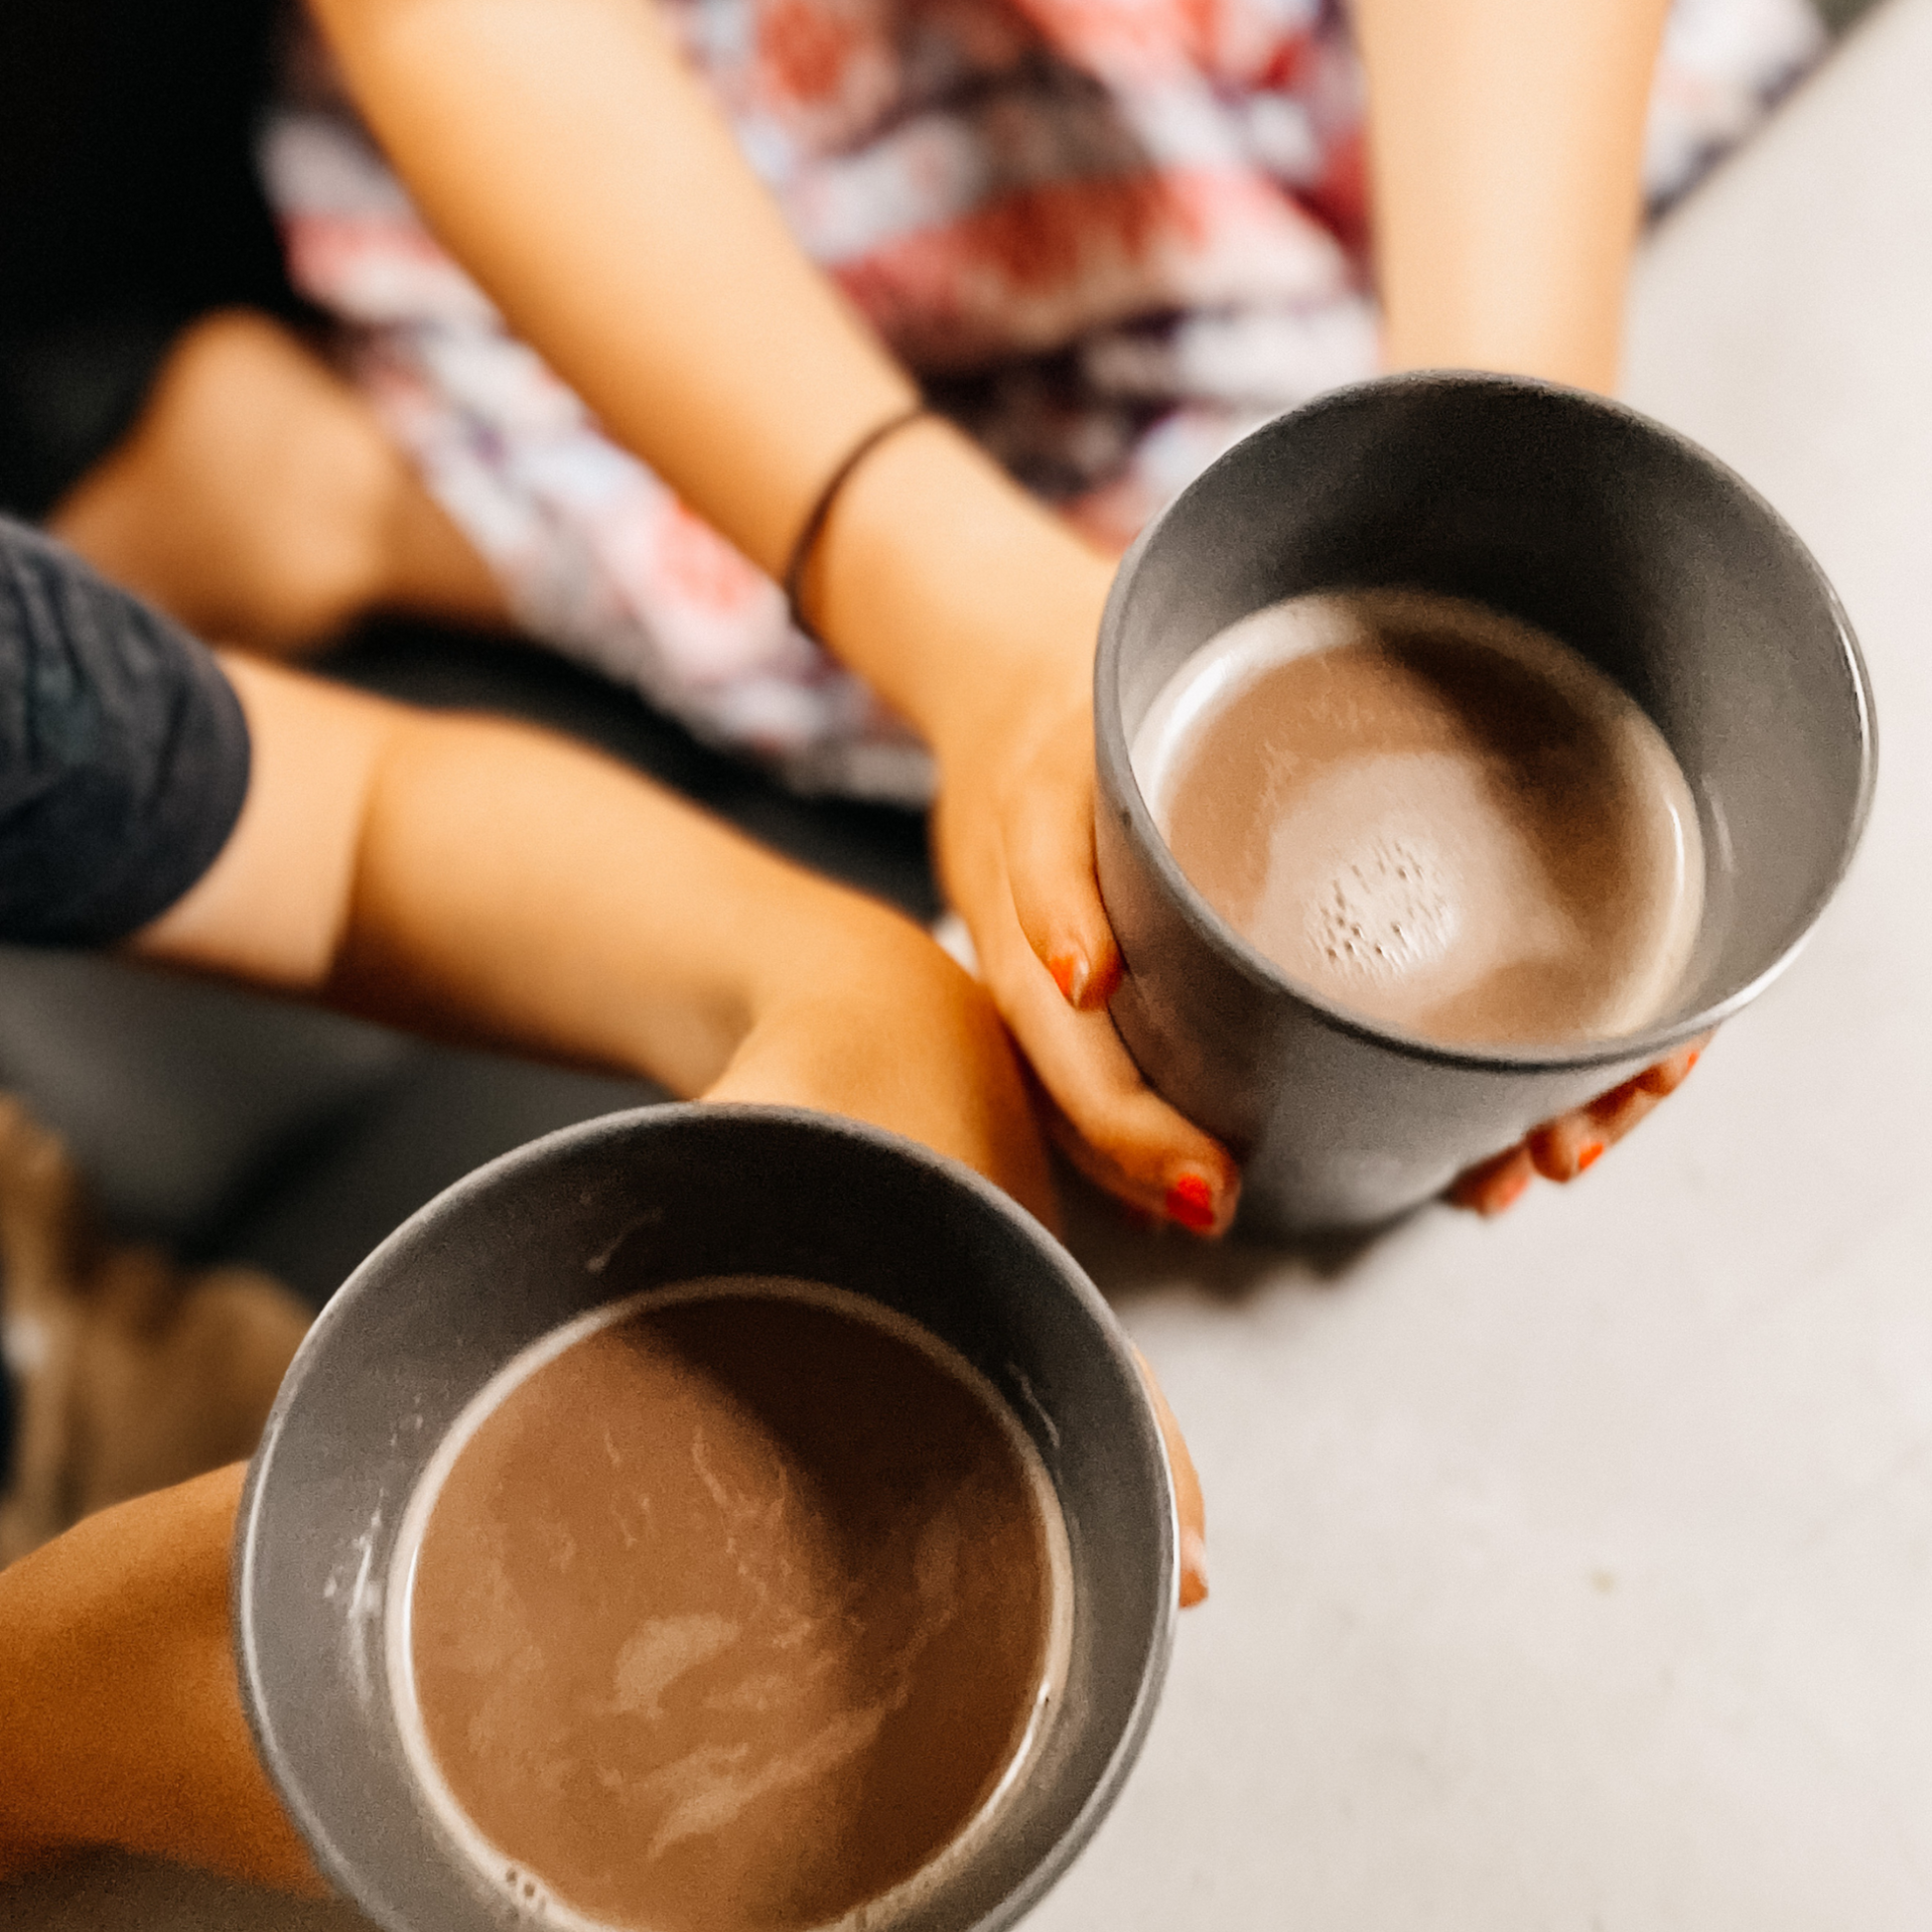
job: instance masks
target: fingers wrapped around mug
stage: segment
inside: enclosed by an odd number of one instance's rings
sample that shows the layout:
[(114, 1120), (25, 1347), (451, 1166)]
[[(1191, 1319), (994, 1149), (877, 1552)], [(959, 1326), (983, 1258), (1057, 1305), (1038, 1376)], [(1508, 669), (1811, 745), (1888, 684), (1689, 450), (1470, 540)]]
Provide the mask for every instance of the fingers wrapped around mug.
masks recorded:
[(1462, 1173), (1447, 1192), (1450, 1204), (1489, 1216), (1504, 1212), (1522, 1196), (1536, 1173), (1563, 1184), (1579, 1177), (1683, 1083), (1713, 1037), (1706, 1034), (1588, 1103), (1542, 1125), (1520, 1143)]
[(1105, 1004), (1118, 982), (1120, 962), (1094, 874), (1092, 746), (1084, 712), (1070, 711), (1063, 728), (1034, 738), (1032, 751), (1010, 755), (1000, 776), (979, 768), (955, 774), (942, 788), (934, 834), (945, 884), (970, 931), (980, 974), (1031, 1067), (1053, 1138), (1074, 1167), (1133, 1210), (1205, 1236), (1223, 1233), (1233, 1219), (1241, 1178), (1232, 1155), (1149, 1087), (1115, 1030)]

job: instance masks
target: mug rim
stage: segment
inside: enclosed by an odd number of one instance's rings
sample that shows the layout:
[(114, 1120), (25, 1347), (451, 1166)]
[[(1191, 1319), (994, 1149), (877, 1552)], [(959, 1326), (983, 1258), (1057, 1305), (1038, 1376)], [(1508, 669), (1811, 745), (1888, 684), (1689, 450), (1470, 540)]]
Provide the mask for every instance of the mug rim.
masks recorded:
[(748, 1123), (854, 1141), (912, 1166), (970, 1196), (1030, 1246), (1088, 1322), (1135, 1397), (1131, 1407), (1138, 1449), (1153, 1478), (1152, 1510), (1166, 1525), (1152, 1554), (1154, 1614), (1145, 1629), (1138, 1682), (1111, 1745), (1064, 1828), (969, 1931), (998, 1932), (1027, 1914), (1064, 1873), (1110, 1812), (1146, 1742), (1170, 1668), (1178, 1606), (1178, 1530), (1176, 1493), (1159, 1423), (1132, 1345), (1111, 1307), (1064, 1244), (995, 1183), (951, 1157), (874, 1124), (799, 1106), (672, 1101), (617, 1111), (557, 1129), (485, 1162), (425, 1202), (378, 1243), (327, 1302), (296, 1351), (247, 1469), (235, 1520), (229, 1587), (230, 1643), (251, 1742), (280, 1802), (324, 1874), (354, 1904), (397, 1932), (412, 1928), (388, 1917), (379, 1876), (340, 1834), (299, 1774), (269, 1707), (274, 1702), (262, 1666), (256, 1596), (267, 1500), (277, 1477), (276, 1452), (285, 1424), (333, 1337), (378, 1288), (401, 1250), (507, 1179), (598, 1142)]
[[(1223, 452), (1152, 518), (1120, 558), (1101, 617), (1092, 684), (1097, 768), (1096, 811), (1106, 809), (1110, 792), (1127, 814), (1140, 850), (1194, 935), (1225, 966), (1268, 993), (1293, 998), (1331, 1031), (1424, 1063), (1501, 1074), (1559, 1072), (1655, 1059), (1722, 1024), (1755, 1000), (1798, 956), (1851, 869), (1868, 819), (1876, 783), (1876, 723), (1868, 669), (1837, 591), (1795, 528), (1746, 479), (1695, 440), (1615, 398), (1549, 380), (1477, 370), (1430, 369), (1373, 377), (1338, 387), (1255, 426)], [(1287, 973), (1219, 916), (1180, 867), (1157, 825), (1134, 770), (1119, 703), (1120, 663), (1126, 605), (1145, 555), (1179, 508), (1254, 443), (1329, 413), (1376, 405), (1383, 397), (1430, 392), (1478, 391), (1554, 398), (1665, 443), (1742, 497), (1782, 533), (1822, 596), (1850, 679), (1858, 726), (1859, 784), (1834, 867), (1808, 900), (1794, 936), (1744, 984), (1680, 1019), (1613, 1037), (1563, 1044), (1447, 1042), (1355, 1013)]]

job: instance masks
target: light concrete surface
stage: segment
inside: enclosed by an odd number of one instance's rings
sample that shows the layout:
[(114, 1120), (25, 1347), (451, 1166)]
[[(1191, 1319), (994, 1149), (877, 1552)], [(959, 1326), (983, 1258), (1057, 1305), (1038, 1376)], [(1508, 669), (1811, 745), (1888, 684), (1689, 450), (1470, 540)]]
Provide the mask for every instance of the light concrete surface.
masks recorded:
[(1287, 1261), (1084, 1244), (1188, 1425), (1209, 1493), (1213, 1599), (1182, 1625), (1172, 1683), (1143, 1765), (1089, 1854), (1032, 1922), (1036, 1932), (1213, 1927), (1482, 1932), (1919, 1932), (1932, 1922), (1932, 1221), (1925, 1098), (1932, 1084), (1932, 3), (1892, 0), (1654, 242), (1636, 292), (1628, 396), (1722, 454), (1785, 512), (1837, 582), (1875, 676), (1883, 776), (1868, 838), (1849, 885), (1789, 977), (1719, 1041), (1678, 1099), (1573, 1190), (1540, 1189), (1497, 1226), (1431, 1211), (1328, 1277)]
[[(1637, 294), (1630, 398), (1718, 450), (1786, 512), (1836, 580), (1868, 653), (1877, 689), (1883, 772), (1871, 831), (1852, 881), (1790, 977), (1721, 1039), (1678, 1099), (1571, 1191), (1541, 1188), (1496, 1226), (1433, 1210), (1354, 1256), (1299, 1257), (1133, 1238), (1088, 1209), (1073, 1241), (1163, 1373), (1208, 1483), (1213, 1598), (1183, 1620), (1168, 1694), (1143, 1761), (1094, 1845), (1031, 1921), (1033, 1932), (1268, 1928), (1297, 1932), (1921, 1932), (1932, 1920), (1932, 1199), (1925, 1177), (1931, 1083), (1932, 583), (1932, 0), (1891, 0), (1651, 247)], [(105, 1861), (0, 1898), (0, 1924), (74, 1931), (346, 1932), (355, 1918)]]

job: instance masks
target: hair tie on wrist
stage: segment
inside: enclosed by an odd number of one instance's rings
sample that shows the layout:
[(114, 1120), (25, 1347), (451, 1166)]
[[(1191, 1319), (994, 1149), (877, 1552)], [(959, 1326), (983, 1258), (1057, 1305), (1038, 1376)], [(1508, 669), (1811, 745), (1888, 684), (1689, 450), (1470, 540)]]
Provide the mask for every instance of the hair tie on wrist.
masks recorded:
[(834, 469), (810, 506), (791, 548), (780, 584), (793, 623), (807, 635), (816, 638), (817, 632), (804, 614), (800, 595), (803, 577), (811, 562), (818, 540), (841, 491), (861, 464), (887, 439), (929, 414), (921, 401), (892, 415), (865, 433)]

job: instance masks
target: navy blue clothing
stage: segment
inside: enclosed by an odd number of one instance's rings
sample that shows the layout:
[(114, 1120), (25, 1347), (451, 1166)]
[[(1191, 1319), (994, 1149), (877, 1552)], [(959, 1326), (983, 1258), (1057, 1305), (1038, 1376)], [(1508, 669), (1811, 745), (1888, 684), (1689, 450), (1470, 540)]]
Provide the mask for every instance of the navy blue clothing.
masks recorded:
[(237, 698), (207, 650), (171, 621), (98, 577), (69, 551), (25, 525), (0, 517), (0, 941), (99, 946), (124, 937), (166, 909), (202, 877), (226, 842), (241, 808), (249, 777), (249, 741)]

